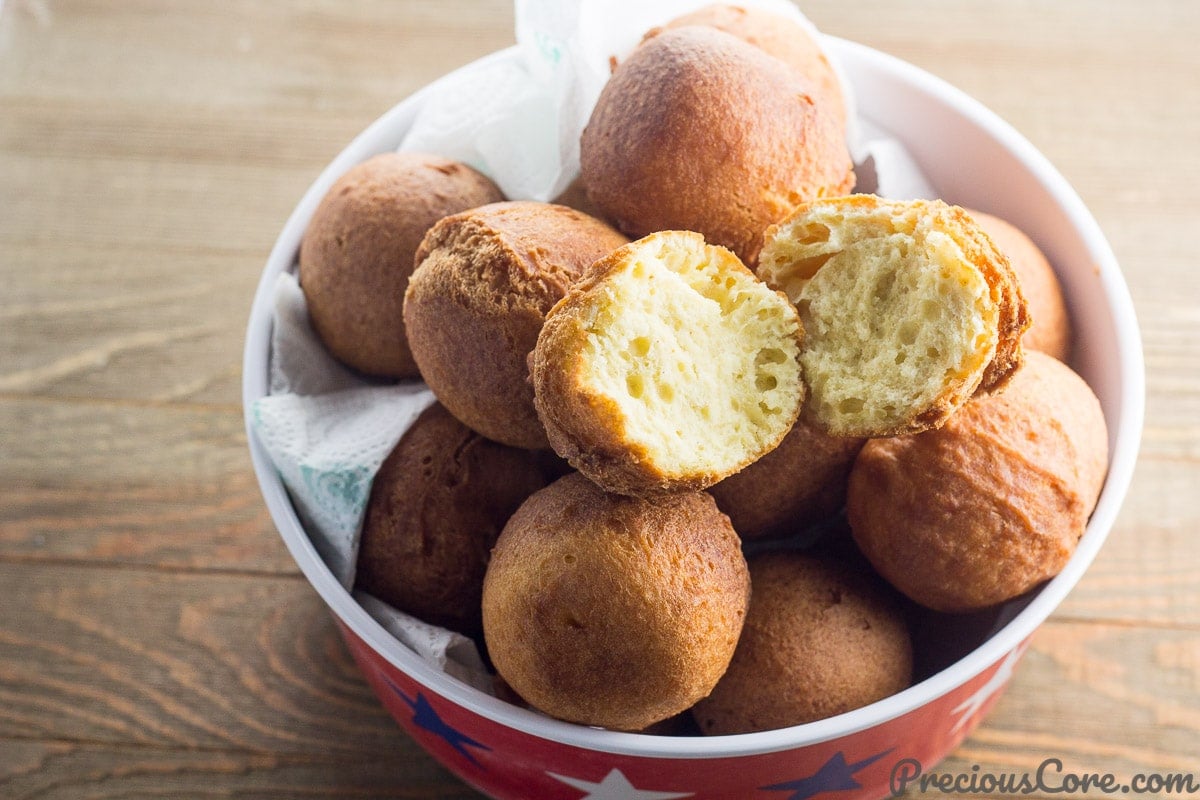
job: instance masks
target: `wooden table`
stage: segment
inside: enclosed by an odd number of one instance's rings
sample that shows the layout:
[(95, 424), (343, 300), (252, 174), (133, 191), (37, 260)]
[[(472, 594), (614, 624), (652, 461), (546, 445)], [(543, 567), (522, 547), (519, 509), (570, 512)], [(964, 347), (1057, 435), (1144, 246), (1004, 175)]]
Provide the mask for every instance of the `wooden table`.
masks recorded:
[[(13, 798), (214, 797), (475, 797), (413, 744), (384, 713), (354, 669), (319, 598), (300, 575), (268, 519), (250, 468), (239, 400), (240, 351), (252, 293), (273, 238), (311, 179), (352, 136), (393, 103), (442, 73), (512, 42), (510, 5), (504, 0), (255, 3), (9, 0), (0, 9), (0, 797)], [(1150, 388), (1144, 444), (1133, 488), (1110, 540), (1082, 583), (1043, 628), (997, 710), (942, 768), (951, 771), (1023, 772), (1054, 756), (1076, 772), (1200, 772), (1200, 277), (1195, 240), (1200, 223), (1200, 4), (1180, 0), (864, 1), (807, 0), (804, 7), (825, 31), (869, 44), (923, 66), (977, 97), (1015, 125), (1066, 174), (1100, 221), (1130, 282), (1144, 334)]]

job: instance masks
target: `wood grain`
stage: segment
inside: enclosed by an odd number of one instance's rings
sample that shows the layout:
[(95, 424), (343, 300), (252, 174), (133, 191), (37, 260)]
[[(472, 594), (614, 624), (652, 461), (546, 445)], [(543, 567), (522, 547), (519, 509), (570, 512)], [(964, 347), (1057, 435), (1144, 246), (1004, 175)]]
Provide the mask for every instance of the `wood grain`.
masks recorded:
[(357, 757), (299, 757), (275, 754), (95, 745), (75, 742), (0, 740), (0, 795), (10, 800), (123, 800), (133, 797), (169, 797), (176, 800), (233, 796), (250, 800), (292, 800), (296, 798), (353, 798), (357, 800), (474, 800), (482, 796), (457, 781), (405, 737), (398, 737), (389, 758)]
[(1144, 456), (1138, 463), (1130, 493), (1110, 536), (1089, 570), (1056, 612), (1057, 617), (1200, 631), (1200, 551), (1195, 536), (1200, 527), (1200, 509), (1195, 494), (1200, 484), (1200, 463), (1194, 461)]
[[(9, 0), (0, 3), (0, 796), (7, 798), (228, 797), (477, 797), (417, 748), (389, 719), (358, 676), (320, 600), (299, 575), (267, 516), (250, 469), (239, 404), (241, 350), (250, 299), (268, 252), (289, 211), (322, 168), (355, 134), (399, 100), (437, 76), (514, 41), (509, 0), (297, 0), (216, 4), (185, 0)], [(940, 770), (1028, 771), (1052, 755), (1073, 771), (1200, 772), (1200, 502), (1200, 278), (1192, 233), (1200, 216), (1200, 161), (1187, 150), (1200, 140), (1200, 4), (1166, 0), (1132, 3), (1050, 0), (862, 0), (804, 0), (802, 7), (822, 29), (905, 58), (968, 92), (1015, 126), (1067, 177), (1099, 221), (1121, 263), (1139, 315), (1148, 367), (1147, 424), (1134, 484), (1111, 536), (1087, 575), (1043, 628), (995, 711)]]
[(384, 758), (393, 750), (399, 732), (362, 682), (321, 602), (303, 580), (83, 567), (1, 564), (0, 579), (7, 596), (23, 600), (7, 605), (0, 633), (0, 736), (116, 744), (126, 742), (149, 746), (323, 755), (369, 754)]
[[(200, 3), (33, 3), (13, 5), (0, 21), (0, 59), (13, 66), (0, 70), (0, 198), (13, 198), (0, 216), (0, 283), (8, 295), (0, 322), (0, 392), (73, 397), (152, 398), (237, 403), (241, 346), (253, 291), (270, 248), (288, 214), (317, 173), (358, 131), (405, 96), (439, 75), (511, 42), (511, 7), (503, 2), (378, 4), (343, 10), (335, 4), (296, 4), (282, 17), (267, 6), (245, 4), (235, 13), (219, 13)], [(139, 57), (114, 59), (110, 55), (131, 51)]]
[[(1189, 775), (1200, 785), (1200, 753), (1196, 745), (1200, 714), (1200, 631), (1146, 628), (1141, 626), (1051, 621), (1040, 629), (1008, 689), (986, 721), (956, 753), (935, 768), (941, 773), (970, 774), (973, 768), (996, 775), (1034, 773), (1047, 758), (1061, 760), (1063, 773), (1111, 773), (1124, 784), (1138, 774)], [(1063, 797), (1062, 793), (1035, 792), (1026, 796), (1044, 798)], [(1100, 797), (1102, 793), (1092, 792), (1077, 796)]]
[(271, 523), (251, 468), (240, 411), (176, 404), (47, 401), (17, 397), (0, 400), (0, 429), (9, 433), (0, 438), (0, 561), (68, 562), (298, 575), (298, 571)]

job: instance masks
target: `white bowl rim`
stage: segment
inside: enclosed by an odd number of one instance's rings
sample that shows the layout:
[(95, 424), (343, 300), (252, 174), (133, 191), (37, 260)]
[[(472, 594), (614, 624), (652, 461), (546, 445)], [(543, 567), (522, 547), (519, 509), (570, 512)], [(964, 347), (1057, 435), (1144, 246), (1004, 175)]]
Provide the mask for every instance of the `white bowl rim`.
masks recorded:
[[(272, 519), (301, 570), (339, 620), (393, 666), (440, 696), (497, 724), (551, 741), (592, 751), (651, 758), (723, 758), (771, 753), (833, 740), (889, 721), (922, 707), (963, 685), (1020, 645), (1051, 614), (1089, 567), (1112, 527), (1131, 480), (1142, 433), (1144, 414), (1144, 364), (1139, 330), (1129, 292), (1114, 255), (1094, 218), (1069, 183), (1027, 139), (985, 106), (952, 85), (907, 62), (855, 42), (825, 35), (826, 44), (841, 56), (928, 93), (984, 129), (1015, 155), (1049, 192), (1085, 239), (1117, 326), (1117, 358), (1122, 377), (1119, 415), (1106, 483), (1080, 544), (1063, 571), (1039, 590), (1026, 607), (977, 648), (945, 668), (901, 692), (867, 706), (828, 719), (770, 731), (720, 736), (673, 737), (611, 731), (564, 722), (506, 703), (445, 674), (400, 643), (369, 615), (329, 571), (301, 526), (281, 480), (252, 429), (250, 411), (255, 400), (267, 394), (273, 289), (277, 276), (293, 264), (303, 230), (328, 186), (367, 153), (376, 141), (387, 138), (419, 105), (429, 86), (397, 104), (356, 137), (318, 177), (288, 219), (271, 252), (253, 301), (243, 360), (243, 401), (252, 463)], [(473, 63), (509, 57), (513, 48), (506, 48)]]

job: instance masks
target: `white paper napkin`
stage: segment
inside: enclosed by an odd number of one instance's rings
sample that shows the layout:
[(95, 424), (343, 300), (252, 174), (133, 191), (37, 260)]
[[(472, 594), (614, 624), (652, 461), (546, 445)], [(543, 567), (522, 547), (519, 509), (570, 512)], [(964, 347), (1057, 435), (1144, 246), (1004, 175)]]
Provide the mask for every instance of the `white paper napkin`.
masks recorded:
[(398, 610), (365, 592), (355, 591), (352, 597), (392, 635), (423, 658), (452, 676), (489, 694), (494, 694), (493, 683), (473, 640), (465, 636), (430, 624)]
[[(428, 152), (463, 161), (492, 178), (508, 198), (546, 201), (559, 195), (579, 173), (579, 137), (610, 73), (610, 58), (624, 59), (649, 29), (711, 4), (712, 0), (515, 0), (517, 50), (515, 58), (469, 66), (444, 80), (436, 95), (429, 97), (399, 149)], [(758, 8), (795, 20), (820, 41), (820, 33), (793, 3), (783, 0), (738, 0), (737, 5)], [(831, 59), (842, 83), (851, 120), (854, 116), (853, 91), (835, 60)]]
[(285, 272), (277, 281), (271, 369), (272, 394), (258, 400), (251, 411), (254, 429), (288, 489), (299, 516), (317, 550), (336, 577), (347, 589), (353, 585), (361, 524), (374, 475), (406, 429), (435, 398), (423, 383), (413, 382), (391, 385), (374, 385), (337, 363), (321, 345), (310, 325), (302, 293), (294, 276)]

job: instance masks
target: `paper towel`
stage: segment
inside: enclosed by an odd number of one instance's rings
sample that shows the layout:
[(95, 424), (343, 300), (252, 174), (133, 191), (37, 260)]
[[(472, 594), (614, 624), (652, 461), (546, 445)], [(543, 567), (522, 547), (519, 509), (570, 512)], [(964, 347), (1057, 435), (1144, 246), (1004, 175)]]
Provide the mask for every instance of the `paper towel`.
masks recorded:
[(251, 411), (254, 430), (280, 474), (300, 518), (315, 547), (339, 581), (349, 589), (353, 584), (361, 524), (373, 477), (404, 431), (435, 398), (421, 382), (377, 385), (354, 374), (333, 359), (318, 340), (308, 320), (303, 295), (293, 274), (284, 273), (277, 279), (271, 362), (271, 394), (258, 400)]

